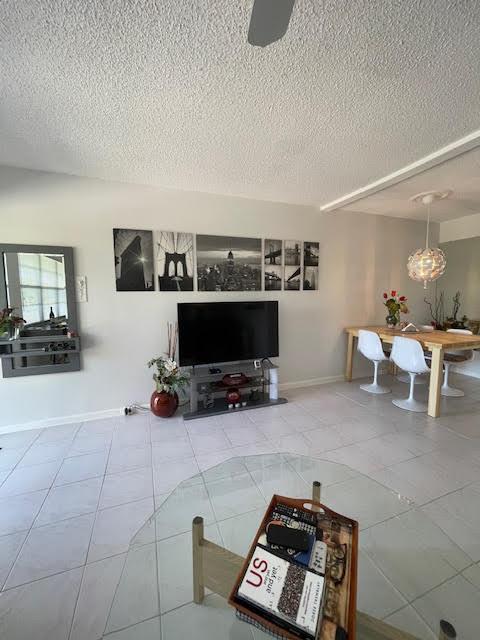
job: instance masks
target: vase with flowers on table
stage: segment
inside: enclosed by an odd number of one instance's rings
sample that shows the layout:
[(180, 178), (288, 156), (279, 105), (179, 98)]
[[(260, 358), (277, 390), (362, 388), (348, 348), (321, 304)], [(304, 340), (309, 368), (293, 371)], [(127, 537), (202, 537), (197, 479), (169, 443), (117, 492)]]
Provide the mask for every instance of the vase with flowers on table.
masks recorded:
[(387, 327), (395, 329), (401, 322), (400, 313), (406, 314), (409, 313), (406, 296), (397, 294), (399, 293), (395, 290), (391, 290), (390, 295), (386, 292), (383, 293), (384, 303), (388, 311), (386, 318)]

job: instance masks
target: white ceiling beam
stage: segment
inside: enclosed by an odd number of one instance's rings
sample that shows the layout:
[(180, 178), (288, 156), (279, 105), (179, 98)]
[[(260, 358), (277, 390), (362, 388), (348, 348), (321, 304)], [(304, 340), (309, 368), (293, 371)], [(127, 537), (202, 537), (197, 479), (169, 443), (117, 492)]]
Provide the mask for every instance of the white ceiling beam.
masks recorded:
[(431, 168), (466, 152), (480, 145), (480, 129), (466, 136), (437, 150), (430, 154), (402, 168), (341, 197), (319, 206), (320, 211), (332, 211), (343, 207), (396, 184)]

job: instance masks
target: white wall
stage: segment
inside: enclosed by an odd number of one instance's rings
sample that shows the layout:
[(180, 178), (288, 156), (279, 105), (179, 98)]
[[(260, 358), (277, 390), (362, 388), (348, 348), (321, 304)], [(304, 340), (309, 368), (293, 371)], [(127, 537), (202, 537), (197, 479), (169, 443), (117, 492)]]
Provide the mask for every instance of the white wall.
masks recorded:
[[(424, 223), (353, 213), (321, 214), (316, 208), (186, 192), (176, 192), (10, 169), (0, 168), (0, 240), (5, 243), (55, 244), (75, 247), (76, 274), (88, 276), (88, 302), (79, 304), (80, 329), (84, 349), (82, 354), (83, 368), (77, 372), (0, 380), (0, 427), (56, 418), (59, 423), (68, 416), (120, 408), (134, 401), (147, 401), (152, 389), (151, 373), (145, 366), (146, 361), (166, 349), (166, 322), (175, 320), (177, 301), (191, 301), (239, 299), (278, 299), (280, 304), (280, 347), (281, 381), (291, 383), (318, 380), (341, 375), (344, 369), (345, 341), (343, 329), (346, 325), (384, 322), (386, 311), (380, 302), (383, 289), (397, 288), (410, 297), (413, 319), (426, 320), (422, 286), (408, 279), (405, 265), (408, 254), (423, 242)], [(113, 262), (112, 227), (155, 229), (320, 241), (320, 290), (315, 292), (201, 293), (116, 292)]]
[(478, 236), (480, 236), (480, 213), (468, 216), (440, 223), (440, 243)]

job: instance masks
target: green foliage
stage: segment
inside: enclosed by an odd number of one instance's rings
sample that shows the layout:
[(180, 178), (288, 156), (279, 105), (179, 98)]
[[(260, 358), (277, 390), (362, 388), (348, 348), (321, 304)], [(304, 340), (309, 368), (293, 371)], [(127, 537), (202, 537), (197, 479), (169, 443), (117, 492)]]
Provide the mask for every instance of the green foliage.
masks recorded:
[(189, 376), (179, 368), (175, 360), (164, 357), (158, 357), (150, 360), (147, 364), (148, 368), (155, 367), (156, 371), (153, 375), (153, 379), (156, 384), (156, 388), (158, 392), (165, 392), (171, 395), (177, 393), (189, 383)]
[(11, 308), (7, 307), (0, 311), (0, 334), (4, 333), (10, 330), (10, 328), (21, 326), (25, 323), (25, 320), (19, 316), (13, 314), (15, 308)]

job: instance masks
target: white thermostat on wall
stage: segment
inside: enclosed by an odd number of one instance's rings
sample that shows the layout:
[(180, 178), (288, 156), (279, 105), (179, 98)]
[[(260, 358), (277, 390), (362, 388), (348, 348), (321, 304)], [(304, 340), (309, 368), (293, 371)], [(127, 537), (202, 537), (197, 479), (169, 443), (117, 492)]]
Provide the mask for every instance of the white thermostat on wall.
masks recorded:
[(75, 282), (76, 284), (76, 301), (80, 303), (81, 302), (88, 302), (87, 289), (87, 280), (86, 276), (76, 276)]

